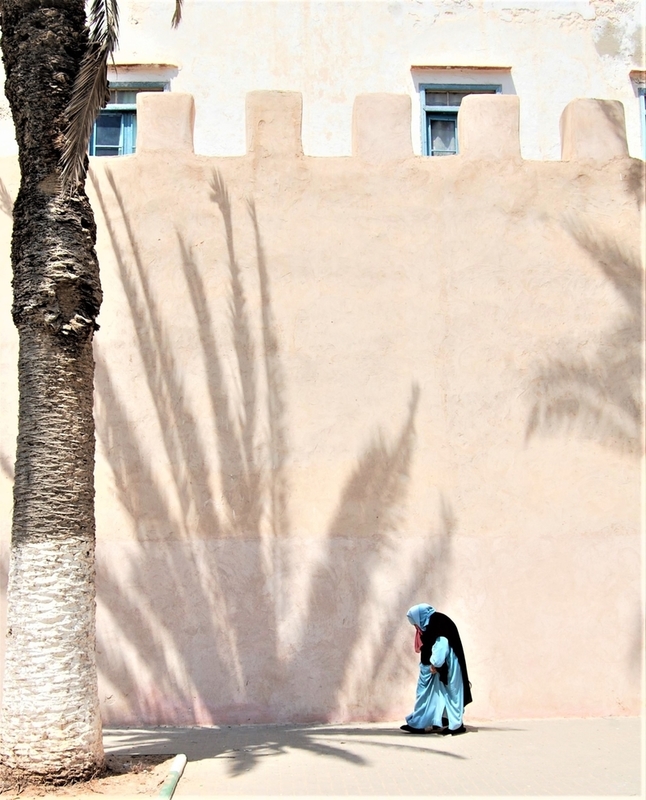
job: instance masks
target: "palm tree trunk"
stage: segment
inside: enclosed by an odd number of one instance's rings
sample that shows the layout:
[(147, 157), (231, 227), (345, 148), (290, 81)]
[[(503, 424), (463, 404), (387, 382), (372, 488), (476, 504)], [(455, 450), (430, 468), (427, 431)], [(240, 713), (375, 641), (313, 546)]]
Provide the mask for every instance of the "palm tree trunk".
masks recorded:
[(0, 760), (12, 770), (55, 783), (88, 777), (102, 766), (103, 756), (95, 665), (93, 356), (92, 341), (101, 300), (93, 215), (83, 189), (71, 196), (61, 195), (59, 163), (66, 125), (66, 109), (87, 41), (84, 0), (0, 0), (3, 60), (7, 77), (5, 87), (15, 123), (21, 170), (21, 187), (15, 204), (12, 254), (14, 299), (13, 315), (19, 334), (19, 419), (8, 601), (7, 648), (3, 691)]

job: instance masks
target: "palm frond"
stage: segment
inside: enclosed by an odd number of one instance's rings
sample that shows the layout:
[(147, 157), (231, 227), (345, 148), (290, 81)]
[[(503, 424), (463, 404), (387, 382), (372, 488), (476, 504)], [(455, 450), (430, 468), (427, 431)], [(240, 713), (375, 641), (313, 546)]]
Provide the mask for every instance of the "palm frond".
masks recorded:
[(175, 9), (172, 20), (172, 27), (175, 28), (179, 25), (182, 15), (182, 10), (183, 0), (175, 0)]
[(93, 124), (99, 111), (104, 107), (109, 97), (107, 78), (107, 63), (118, 43), (118, 29), (119, 25), (118, 0), (92, 0), (88, 15), (89, 43), (73, 88), (72, 95), (68, 108), (68, 127), (66, 133), (66, 139), (61, 158), (61, 176), (63, 191), (72, 192), (84, 177), (87, 150)]

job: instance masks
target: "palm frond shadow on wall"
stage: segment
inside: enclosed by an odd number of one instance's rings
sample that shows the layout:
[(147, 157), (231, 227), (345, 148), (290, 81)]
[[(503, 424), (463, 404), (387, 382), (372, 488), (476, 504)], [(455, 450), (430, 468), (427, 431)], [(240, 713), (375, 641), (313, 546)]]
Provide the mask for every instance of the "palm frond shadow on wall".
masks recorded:
[[(569, 218), (564, 221), (564, 227), (580, 248), (590, 256), (602, 275), (613, 287), (622, 301), (623, 309), (617, 315), (614, 325), (601, 332), (594, 352), (582, 352), (581, 342), (573, 341), (561, 356), (544, 360), (536, 366), (529, 393), (530, 407), (526, 431), (527, 440), (539, 434), (555, 435), (568, 432), (596, 441), (603, 446), (639, 457), (643, 451), (643, 396), (644, 274), (639, 254), (628, 248), (625, 243), (579, 219)], [(640, 208), (643, 203), (643, 174), (637, 166), (626, 175), (627, 192)]]
[[(365, 624), (374, 617), (373, 577), (392, 556), (415, 447), (415, 419), (421, 394), (415, 384), (400, 432), (394, 438), (377, 431), (362, 453), (341, 491), (338, 507), (313, 564), (300, 615), (301, 638), (286, 645), (279, 632), (290, 609), (294, 581), (303, 572), (291, 527), (288, 499), (289, 431), (284, 372), (271, 294), (270, 275), (257, 211), (252, 201), (246, 207), (253, 238), (259, 319), (253, 320), (237, 252), (231, 199), (221, 176), (214, 172), (209, 188), (214, 211), (213, 234), (223, 237), (224, 274), (228, 291), (228, 335), (225, 341), (207, 299), (208, 270), (222, 270), (222, 264), (201, 267), (182, 235), (177, 240), (203, 367), (216, 459), (203, 438), (204, 424), (191, 407), (191, 389), (177, 360), (176, 348), (122, 196), (108, 168), (104, 185), (92, 176), (111, 242), (141, 361), (143, 382), (152, 402), (167, 466), (165, 474), (147, 457), (146, 435), (133, 421), (133, 399), (127, 401), (117, 379), (118, 364), (108, 362), (97, 346), (97, 437), (112, 474), (116, 501), (126, 511), (136, 535), (128, 545), (131, 562), (117, 565), (99, 556), (97, 590), (100, 609), (97, 652), (103, 682), (127, 698), (128, 711), (111, 718), (109, 696), (103, 708), (106, 723), (195, 724), (281, 721), (325, 721), (362, 703), (363, 715), (377, 719), (389, 708), (390, 688), (408, 668), (398, 646), (406, 630), (404, 611), (433, 587), (433, 597), (442, 596), (454, 523), (449, 503), (443, 500), (441, 530), (429, 529), (393, 605), (382, 611), (378, 627)], [(108, 216), (107, 192), (119, 210), (118, 221)], [(359, 648), (371, 655), (356, 669)], [(211, 471), (218, 468), (216, 497)]]

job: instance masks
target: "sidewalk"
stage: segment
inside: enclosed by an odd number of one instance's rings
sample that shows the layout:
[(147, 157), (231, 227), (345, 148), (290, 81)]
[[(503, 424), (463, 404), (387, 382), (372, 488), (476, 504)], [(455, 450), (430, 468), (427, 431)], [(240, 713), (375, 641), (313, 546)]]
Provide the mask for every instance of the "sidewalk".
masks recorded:
[(416, 736), (399, 732), (398, 723), (331, 725), (240, 726), (213, 728), (176, 728), (108, 729), (104, 731), (105, 752), (139, 754), (185, 753), (189, 759), (174, 798), (245, 796), (435, 796), (558, 795), (577, 796), (642, 795), (641, 720), (633, 718), (611, 718), (470, 723), (467, 734), (458, 737)]

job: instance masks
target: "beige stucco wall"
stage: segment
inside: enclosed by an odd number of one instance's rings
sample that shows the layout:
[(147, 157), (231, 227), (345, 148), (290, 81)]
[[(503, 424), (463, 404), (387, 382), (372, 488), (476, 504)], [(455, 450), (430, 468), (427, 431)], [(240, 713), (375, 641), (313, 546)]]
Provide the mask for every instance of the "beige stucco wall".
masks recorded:
[[(115, 58), (120, 68), (110, 76), (119, 81), (168, 80), (172, 91), (193, 93), (197, 105), (196, 152), (208, 155), (244, 155), (244, 96), (251, 89), (300, 91), (303, 95), (303, 144), (307, 155), (340, 156), (351, 154), (350, 126), (354, 96), (366, 92), (407, 93), (412, 99), (411, 112), (414, 150), (421, 151), (419, 82), (502, 84), (504, 93), (518, 94), (523, 100), (521, 126), (524, 158), (560, 158), (558, 120), (567, 103), (578, 97), (602, 97), (620, 100), (625, 105), (630, 153), (636, 157), (643, 155), (642, 130), (636, 84), (629, 72), (646, 68), (643, 39), (645, 7), (643, 0), (355, 0), (310, 2), (306, 0), (186, 0), (182, 24), (176, 31), (169, 27), (173, 4), (165, 0), (122, 0), (120, 49)], [(0, 156), (15, 151), (11, 117), (3, 97), (0, 103)], [(511, 72), (415, 69), (411, 67), (511, 67)], [(127, 70), (124, 65), (141, 65)]]
[[(642, 641), (640, 499), (640, 446), (642, 279), (639, 199), (642, 162), (629, 159), (617, 125), (619, 105), (584, 102), (571, 106), (562, 121), (567, 162), (530, 162), (518, 158), (519, 103), (513, 98), (468, 98), (460, 115), (462, 155), (430, 160), (412, 156), (406, 97), (361, 97), (355, 105), (352, 158), (310, 158), (300, 153), (300, 96), (252, 93), (247, 102), (248, 155), (238, 158), (198, 158), (191, 153), (192, 98), (173, 94), (140, 98), (140, 151), (133, 158), (93, 160), (89, 188), (99, 224), (99, 251), (105, 296), (96, 343), (98, 641), (102, 708), (106, 722), (204, 723), (297, 720), (396, 719), (411, 710), (417, 669), (406, 608), (426, 600), (455, 618), (462, 632), (475, 696), (469, 719), (639, 714)], [(10, 321), (9, 214), (0, 215), (1, 266), (0, 531), (4, 552), (8, 547), (16, 408), (16, 336)], [(14, 160), (0, 160), (7, 200), (19, 181)]]

